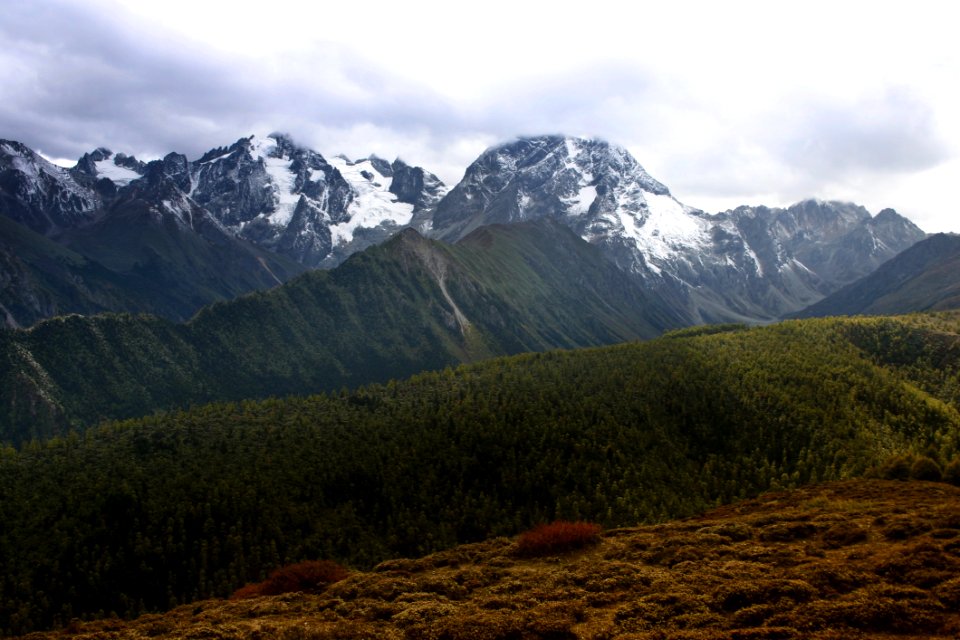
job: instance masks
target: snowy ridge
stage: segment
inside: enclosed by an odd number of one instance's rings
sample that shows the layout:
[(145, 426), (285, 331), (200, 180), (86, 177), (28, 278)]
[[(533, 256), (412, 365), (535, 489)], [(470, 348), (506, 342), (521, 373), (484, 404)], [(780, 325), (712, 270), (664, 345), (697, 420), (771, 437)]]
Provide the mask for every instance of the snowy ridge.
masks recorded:
[(652, 268), (659, 272), (659, 264), (693, 250), (705, 250), (709, 244), (711, 224), (705, 219), (690, 213), (671, 196), (643, 192), (642, 197), (646, 206), (646, 216), (639, 216), (630, 212), (626, 206), (618, 207), (620, 221), (624, 234), (635, 242), (637, 246), (644, 254)]
[(391, 163), (374, 155), (354, 161), (344, 156), (325, 156), (296, 144), (285, 134), (244, 136), (229, 146), (215, 147), (193, 162), (177, 152), (146, 164), (101, 147), (86, 155), (69, 171), (53, 166), (19, 143), (0, 140), (0, 168), (10, 179), (0, 188), (19, 205), (7, 215), (49, 237), (92, 221), (128, 201), (144, 202), (155, 215), (202, 233), (232, 235), (310, 267), (334, 267), (354, 252), (383, 241), (407, 225), (445, 241), (454, 242), (481, 226), (551, 218), (600, 249), (609, 260), (650, 288), (665, 291), (679, 304), (689, 305), (689, 316), (705, 322), (773, 319), (809, 304), (866, 273), (924, 236), (920, 230), (890, 209), (873, 218), (862, 206), (809, 199), (786, 209), (746, 207), (711, 215), (682, 204), (623, 148), (601, 140), (556, 136), (522, 138), (488, 149), (468, 167), (461, 182), (449, 190), (435, 175), (396, 159)]
[(70, 175), (68, 171), (52, 163), (25, 147), (21, 145), (3, 141), (0, 145), (0, 150), (8, 157), (11, 167), (22, 175), (27, 180), (26, 185), (32, 193), (46, 193), (46, 186), (53, 182), (69, 193), (80, 197), (89, 208), (93, 208), (95, 198), (85, 189), (76, 183)]

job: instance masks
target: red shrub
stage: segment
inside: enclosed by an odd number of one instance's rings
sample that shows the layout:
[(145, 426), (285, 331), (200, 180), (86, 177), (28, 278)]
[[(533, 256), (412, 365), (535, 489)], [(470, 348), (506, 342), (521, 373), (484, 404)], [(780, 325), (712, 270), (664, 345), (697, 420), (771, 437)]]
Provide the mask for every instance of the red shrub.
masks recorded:
[(250, 583), (235, 591), (230, 597), (231, 600), (238, 600), (256, 597), (264, 595), (261, 590), (263, 583)]
[(522, 534), (519, 538), (516, 550), (517, 555), (529, 557), (551, 555), (585, 547), (599, 541), (599, 535), (602, 529), (599, 525), (586, 522), (557, 521), (547, 524), (542, 524)]
[(248, 584), (235, 592), (230, 599), (242, 599), (260, 596), (275, 595), (292, 592), (301, 592), (318, 593), (322, 591), (328, 586), (345, 578), (349, 572), (339, 564), (328, 560), (319, 561), (305, 561), (275, 569), (264, 582)]

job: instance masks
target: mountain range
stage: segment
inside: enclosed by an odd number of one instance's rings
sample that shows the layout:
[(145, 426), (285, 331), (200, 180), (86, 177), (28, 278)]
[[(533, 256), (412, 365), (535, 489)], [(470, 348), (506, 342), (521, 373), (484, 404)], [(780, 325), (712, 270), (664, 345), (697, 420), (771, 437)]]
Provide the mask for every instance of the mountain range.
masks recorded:
[[(856, 313), (954, 307), (957, 237), (926, 235), (892, 209), (874, 216), (856, 204), (807, 200), (787, 208), (743, 207), (712, 215), (682, 204), (625, 150), (602, 141), (553, 136), (520, 139), (488, 149), (451, 189), (424, 169), (376, 158), (325, 157), (278, 134), (245, 138), (191, 160), (175, 152), (151, 163), (101, 148), (84, 155), (72, 169), (56, 167), (19, 142), (0, 141), (0, 307), (8, 327), (0, 335), (0, 635), (64, 626), (67, 635), (82, 628), (76, 618), (126, 617), (232, 592), (284, 563), (326, 557), (360, 568), (517, 531), (555, 518), (592, 520), (613, 528), (686, 515), (767, 490), (871, 474), (891, 478), (958, 478), (958, 314), (794, 320), (753, 328), (790, 313)], [(939, 532), (910, 548), (885, 545), (878, 566), (847, 570), (863, 553), (835, 553), (837, 566), (812, 567), (808, 561), (861, 542), (910, 538), (922, 516), (903, 518), (858, 505), (855, 527), (808, 499), (799, 498), (796, 518), (757, 517), (738, 529), (711, 520), (709, 533), (680, 522), (676, 546), (647, 543), (664, 529), (610, 534), (603, 543), (603, 575), (556, 578), (598, 610), (540, 608), (518, 627), (513, 613), (521, 591), (502, 538), (485, 544), (499, 584), (467, 618), (490, 621), (508, 637), (578, 637), (571, 628), (590, 619), (611, 634), (660, 633), (662, 623), (692, 638), (712, 625), (742, 637), (802, 637), (806, 631), (845, 632), (957, 630), (942, 611), (958, 602), (948, 562), (955, 564), (955, 513), (936, 520)], [(347, 617), (370, 632), (389, 617), (409, 636), (472, 637), (473, 623), (457, 626), (453, 607), (490, 567), (473, 567), (443, 589), (439, 626), (426, 623), (424, 596), (441, 578), (410, 579), (418, 561), (396, 560), (340, 588), (318, 637), (343, 633)], [(691, 592), (657, 568), (639, 592), (624, 580), (638, 559), (687, 574), (701, 569), (712, 595)], [(450, 570), (466, 567), (471, 551), (453, 550)], [(145, 635), (177, 634), (157, 618)], [(189, 630), (188, 635), (227, 636), (216, 626)], [(838, 508), (849, 516), (856, 487)], [(529, 603), (552, 598), (538, 586)]]
[(882, 315), (955, 309), (960, 306), (960, 237), (950, 234), (935, 234), (900, 253), (866, 276), (846, 286), (798, 313), (793, 317), (812, 317), (834, 315)]
[(7, 326), (29, 326), (40, 319), (69, 312), (144, 311), (183, 321), (205, 304), (281, 283), (306, 269), (335, 267), (351, 254), (381, 242), (405, 227), (453, 243), (483, 225), (549, 218), (567, 227), (652, 294), (668, 301), (687, 322), (768, 321), (799, 310), (864, 275), (925, 236), (921, 230), (891, 209), (874, 216), (854, 204), (808, 200), (787, 208), (745, 207), (711, 215), (680, 203), (624, 149), (602, 141), (558, 136), (525, 138), (490, 148), (468, 167), (462, 180), (451, 189), (425, 169), (372, 156), (351, 161), (342, 156), (328, 158), (294, 143), (287, 135), (248, 137), (209, 151), (193, 162), (177, 152), (148, 163), (102, 148), (85, 154), (71, 170), (56, 167), (19, 142), (0, 141), (0, 211), (6, 219), (0, 229), (0, 302)]

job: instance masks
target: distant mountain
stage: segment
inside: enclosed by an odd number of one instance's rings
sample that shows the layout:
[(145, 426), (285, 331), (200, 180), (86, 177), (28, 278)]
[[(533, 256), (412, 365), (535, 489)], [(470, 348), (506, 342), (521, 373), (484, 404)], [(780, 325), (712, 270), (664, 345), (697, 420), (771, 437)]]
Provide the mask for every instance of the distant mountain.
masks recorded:
[(701, 322), (774, 319), (805, 306), (868, 272), (925, 236), (920, 229), (890, 209), (873, 219), (864, 208), (850, 204), (809, 200), (785, 209), (747, 206), (712, 216), (680, 203), (624, 149), (602, 141), (555, 136), (522, 139), (486, 150), (467, 170), (463, 180), (440, 201), (433, 216), (432, 235), (452, 241), (487, 223), (506, 223), (545, 217), (561, 222), (589, 242), (600, 247), (608, 258), (653, 290), (672, 289), (676, 298), (685, 300), (685, 311)]
[(93, 220), (103, 205), (103, 201), (99, 194), (88, 186), (78, 183), (71, 173), (49, 162), (24, 145), (16, 141), (0, 140), (0, 214), (36, 232), (47, 236), (54, 235), (63, 229), (74, 228)]
[(327, 157), (298, 145), (283, 133), (266, 136), (249, 136), (190, 160), (177, 152), (149, 163), (101, 147), (83, 156), (70, 171), (52, 165), (19, 143), (0, 142), (0, 213), (118, 276), (119, 287), (106, 297), (93, 282), (89, 292), (66, 295), (77, 287), (64, 269), (47, 269), (39, 278), (50, 285), (27, 284), (30, 267), (12, 264), (0, 279), (21, 284), (4, 294), (7, 325), (27, 326), (46, 315), (102, 309), (154, 312), (171, 319), (185, 319), (203, 304), (279, 283), (307, 268), (332, 268), (351, 255), (408, 227), (442, 240), (455, 241), (484, 226), (550, 218), (599, 248), (604, 256), (658, 298), (674, 301), (676, 313), (694, 322), (769, 321), (803, 308), (867, 273), (923, 237), (921, 229), (889, 209), (874, 217), (855, 204), (807, 200), (785, 209), (743, 207), (713, 215), (681, 204), (624, 149), (599, 140), (554, 136), (525, 138), (487, 149), (452, 190), (425, 169), (372, 156), (351, 161), (343, 156)]
[(9, 364), (0, 370), (0, 440), (17, 442), (62, 432), (68, 427), (82, 429), (102, 418), (132, 416), (198, 402), (315, 392), (411, 375), (420, 371), (503, 354), (606, 344), (656, 336), (665, 329), (688, 325), (691, 319), (678, 314), (676, 304), (646, 291), (568, 229), (546, 220), (526, 224), (480, 228), (454, 246), (427, 239), (409, 228), (386, 243), (355, 255), (334, 270), (308, 272), (280, 287), (204, 308), (187, 324), (175, 324), (149, 316), (108, 315), (86, 318), (74, 315), (44, 321), (27, 331), (0, 331), (0, 360)]
[(246, 137), (229, 146), (211, 150), (193, 163), (177, 152), (149, 164), (102, 147), (84, 155), (71, 170), (55, 166), (19, 142), (0, 141), (0, 215), (23, 229), (4, 224), (0, 244), (0, 305), (5, 326), (22, 327), (54, 315), (111, 311), (151, 312), (173, 320), (185, 320), (205, 304), (278, 284), (311, 267), (333, 267), (353, 252), (384, 240), (404, 226), (425, 226), (423, 215), (447, 190), (434, 175), (396, 159), (392, 164), (374, 156), (353, 162), (339, 156), (328, 162), (318, 153), (296, 146), (287, 136)]
[(795, 317), (807, 317), (868, 314), (873, 315), (901, 314), (920, 311), (953, 309), (960, 308), (960, 235), (936, 234), (914, 245), (883, 264), (873, 272), (795, 314)]

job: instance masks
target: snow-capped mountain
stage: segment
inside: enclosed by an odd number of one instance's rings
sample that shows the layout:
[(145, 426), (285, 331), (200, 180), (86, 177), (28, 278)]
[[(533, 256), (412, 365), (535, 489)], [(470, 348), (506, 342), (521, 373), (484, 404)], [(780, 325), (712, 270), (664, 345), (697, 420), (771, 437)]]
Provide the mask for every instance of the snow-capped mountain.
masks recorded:
[(149, 312), (177, 320), (187, 320), (201, 305), (232, 298), (249, 291), (274, 286), (305, 270), (302, 265), (257, 247), (237, 236), (188, 196), (190, 184), (188, 160), (177, 153), (146, 164), (102, 148), (85, 155), (70, 171), (54, 165), (20, 143), (0, 141), (0, 320), (9, 327), (26, 327), (45, 317), (75, 312), (87, 314), (105, 311)]
[(54, 235), (62, 229), (71, 228), (92, 221), (103, 204), (102, 199), (95, 191), (77, 181), (69, 171), (53, 164), (19, 142), (0, 139), (0, 213), (34, 231), (46, 235)]
[(381, 241), (413, 222), (415, 212), (432, 207), (445, 192), (443, 185), (435, 176), (419, 168), (411, 168), (398, 159), (392, 164), (374, 156), (354, 161), (338, 156), (327, 160), (319, 153), (296, 145), (289, 137), (279, 134), (243, 138), (227, 148), (214, 149), (189, 165), (189, 196), (236, 234), (260, 246), (293, 258), (310, 268), (335, 266), (351, 253)]
[(283, 134), (244, 137), (229, 146), (212, 149), (193, 162), (180, 153), (170, 153), (161, 160), (146, 163), (102, 147), (84, 155), (70, 171), (52, 164), (18, 142), (0, 141), (0, 167), (5, 214), (48, 236), (92, 222), (116, 202), (149, 192), (155, 196), (152, 205), (158, 215), (170, 214), (189, 227), (193, 219), (212, 217), (227, 231), (258, 246), (293, 259), (307, 267), (333, 267), (353, 252), (380, 242), (405, 226), (425, 226), (424, 212), (430, 211), (448, 190), (436, 176), (418, 167), (409, 167), (400, 158), (391, 163), (375, 156), (352, 161), (340, 155), (327, 160), (317, 152), (299, 146)]
[(773, 319), (801, 308), (862, 275), (924, 237), (923, 231), (891, 210), (873, 218), (864, 208), (844, 203), (806, 201), (785, 209), (743, 207), (713, 216), (680, 203), (624, 149), (602, 141), (557, 136), (521, 139), (486, 150), (467, 170), (464, 177), (437, 206), (433, 219), (433, 234), (453, 242), (481, 225), (550, 217), (562, 222), (590, 243), (600, 246), (620, 268), (644, 280), (649, 287), (672, 289), (686, 298), (692, 316), (702, 321)]
[[(568, 227), (647, 288), (684, 307), (681, 314), (695, 322), (771, 320), (801, 309), (865, 274), (925, 236), (921, 230), (891, 209), (874, 216), (855, 204), (809, 200), (787, 208), (743, 207), (712, 215), (680, 203), (624, 149), (599, 140), (554, 136), (524, 138), (488, 149), (466, 171), (463, 179), (450, 191), (435, 175), (397, 159), (391, 163), (375, 156), (352, 160), (342, 156), (325, 157), (280, 134), (246, 137), (191, 160), (177, 152), (147, 163), (102, 147), (84, 155), (70, 171), (55, 166), (20, 143), (0, 141), (0, 213), (34, 231), (123, 273), (147, 269), (154, 279), (195, 271), (217, 281), (210, 248), (230, 252), (233, 269), (248, 270), (242, 285), (219, 283), (190, 296), (196, 306), (230, 292), (272, 285), (305, 268), (334, 267), (354, 252), (379, 243), (407, 226), (445, 241), (458, 241), (480, 226), (550, 217)], [(177, 315), (193, 307), (179, 305)], [(17, 273), (30, 271), (18, 262)]]
[[(343, 157), (327, 159), (279, 134), (243, 138), (229, 146), (215, 148), (194, 161), (176, 152), (149, 163), (102, 147), (84, 155), (71, 170), (56, 166), (17, 141), (0, 141), (0, 215), (40, 236), (30, 238), (17, 228), (4, 224), (0, 230), (0, 305), (16, 311), (2, 312), (9, 326), (26, 326), (40, 318), (75, 311), (87, 313), (103, 310), (147, 311), (183, 320), (204, 304), (282, 282), (307, 268), (335, 266), (350, 254), (387, 239), (400, 228), (429, 226), (428, 214), (448, 189), (433, 175), (398, 159), (391, 163), (374, 156), (353, 161)], [(71, 251), (69, 262), (88, 261), (87, 271), (65, 269), (63, 250)]]

